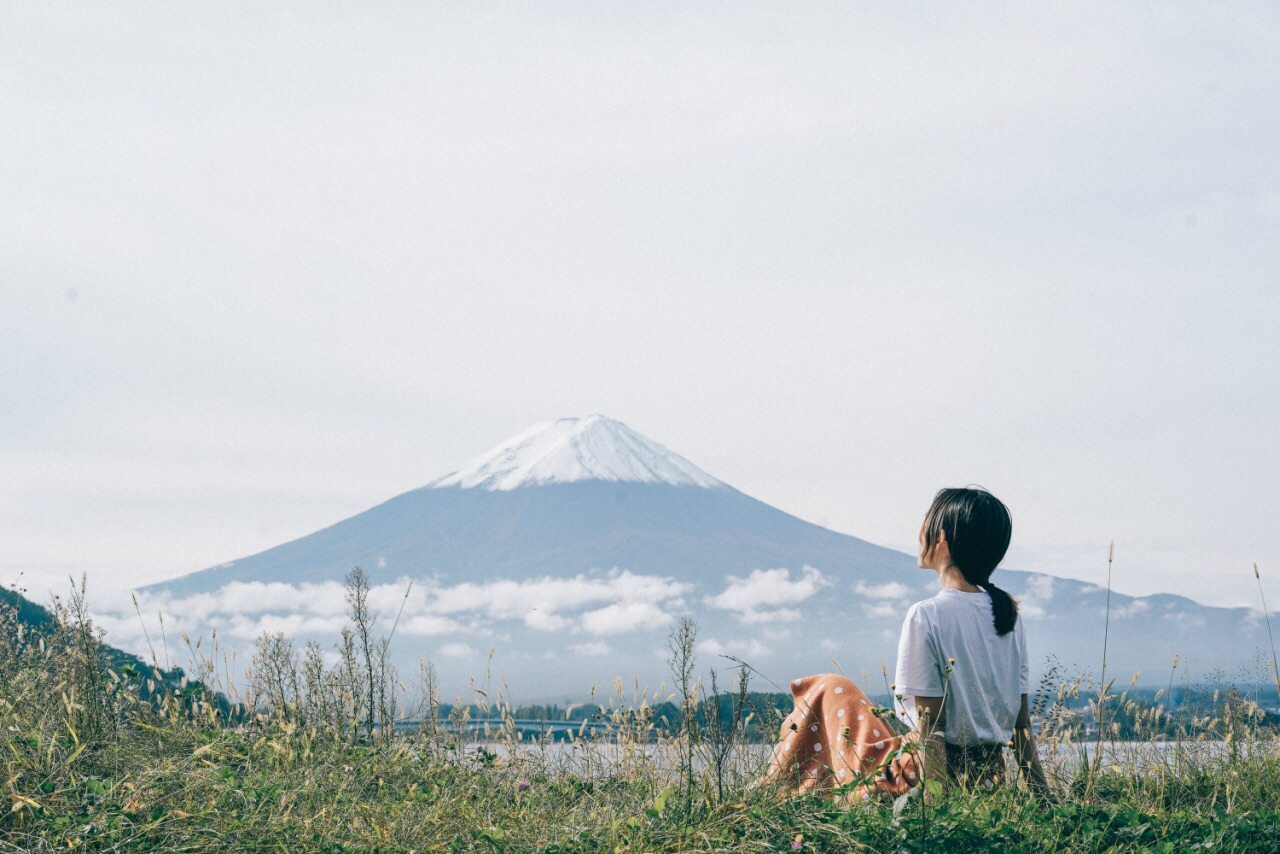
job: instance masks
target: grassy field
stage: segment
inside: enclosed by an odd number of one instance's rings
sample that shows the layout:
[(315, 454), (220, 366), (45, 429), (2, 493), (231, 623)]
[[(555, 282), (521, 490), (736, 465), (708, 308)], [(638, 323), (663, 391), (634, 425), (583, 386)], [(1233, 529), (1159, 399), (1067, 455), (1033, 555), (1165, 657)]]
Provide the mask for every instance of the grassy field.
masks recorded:
[[(264, 638), (251, 670), (234, 686), (213, 648), (183, 640), (193, 660), (189, 681), (130, 666), (115, 666), (74, 593), (52, 623), (34, 630), (10, 608), (0, 619), (0, 724), (4, 733), (8, 809), (0, 823), (0, 848), (13, 850), (488, 851), (794, 851), (799, 850), (1280, 851), (1280, 745), (1273, 722), (1245, 694), (1225, 689), (1196, 709), (1169, 710), (1084, 681), (1046, 685), (1038, 707), (1041, 746), (1055, 790), (1049, 800), (1036, 800), (1019, 784), (982, 794), (957, 788), (928, 802), (917, 795), (845, 808), (818, 797), (788, 797), (769, 786), (753, 786), (766, 748), (748, 743), (749, 733), (771, 730), (774, 721), (755, 722), (747, 689), (706, 702), (692, 657), (696, 626), (684, 623), (672, 632), (673, 696), (618, 696), (598, 712), (607, 728), (566, 743), (531, 741), (500, 725), (481, 746), (453, 736), (475, 713), (505, 721), (513, 712), (500, 703), (451, 710), (436, 703), (429, 667), (421, 675), (422, 691), (405, 691), (387, 665), (389, 639), (375, 636), (357, 577), (348, 592), (352, 621), (332, 666), (314, 644), (298, 650), (282, 636)], [(1116, 760), (1119, 744), (1085, 753), (1085, 726), (1162, 745), (1137, 763)], [(389, 722), (408, 714), (425, 724), (395, 736)], [(670, 728), (655, 716), (667, 699), (676, 713)]]

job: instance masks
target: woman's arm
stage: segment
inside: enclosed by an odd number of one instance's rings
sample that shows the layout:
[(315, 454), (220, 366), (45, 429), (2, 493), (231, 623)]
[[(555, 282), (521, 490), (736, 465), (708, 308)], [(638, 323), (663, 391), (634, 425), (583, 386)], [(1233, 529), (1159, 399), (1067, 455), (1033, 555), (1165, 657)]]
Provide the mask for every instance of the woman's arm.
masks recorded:
[(923, 779), (926, 785), (925, 795), (928, 796), (927, 782), (933, 780), (939, 782), (946, 790), (952, 782), (948, 773), (945, 744), (945, 721), (943, 715), (943, 697), (931, 697), (913, 696), (920, 737), (920, 745), (923, 752)]
[(1021, 707), (1014, 727), (1013, 745), (1018, 764), (1033, 792), (1038, 796), (1046, 796), (1049, 792), (1049, 787), (1038, 758), (1038, 753), (1032, 728), (1027, 694), (1021, 696)]

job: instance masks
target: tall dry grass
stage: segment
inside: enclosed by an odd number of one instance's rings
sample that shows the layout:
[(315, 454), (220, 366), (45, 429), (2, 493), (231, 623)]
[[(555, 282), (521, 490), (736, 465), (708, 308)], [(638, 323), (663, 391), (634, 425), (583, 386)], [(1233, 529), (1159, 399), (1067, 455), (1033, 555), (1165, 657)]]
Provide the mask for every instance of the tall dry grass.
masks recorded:
[(566, 851), (971, 850), (1280, 850), (1280, 746), (1271, 717), (1244, 691), (1227, 687), (1174, 709), (1163, 692), (1152, 701), (1085, 674), (1065, 678), (1052, 668), (1036, 693), (1035, 716), (1053, 797), (1039, 800), (1016, 782), (986, 794), (958, 788), (931, 804), (915, 799), (845, 808), (820, 797), (789, 798), (756, 781), (770, 750), (751, 735), (775, 730), (772, 711), (752, 708), (745, 668), (722, 693), (718, 674), (703, 681), (695, 652), (697, 625), (681, 622), (671, 633), (672, 691), (616, 686), (567, 742), (519, 729), (503, 688), (486, 679), (476, 704), (445, 707), (427, 662), (408, 689), (389, 665), (390, 636), (379, 635), (357, 574), (348, 578), (349, 625), (333, 651), (267, 634), (241, 674), (216, 642), (182, 640), (191, 661), (186, 678), (149, 668), (116, 668), (86, 610), (83, 587), (74, 592), (48, 628), (33, 632), (8, 612), (0, 614), (0, 716), (9, 807), (0, 820), (0, 848), (13, 850)]

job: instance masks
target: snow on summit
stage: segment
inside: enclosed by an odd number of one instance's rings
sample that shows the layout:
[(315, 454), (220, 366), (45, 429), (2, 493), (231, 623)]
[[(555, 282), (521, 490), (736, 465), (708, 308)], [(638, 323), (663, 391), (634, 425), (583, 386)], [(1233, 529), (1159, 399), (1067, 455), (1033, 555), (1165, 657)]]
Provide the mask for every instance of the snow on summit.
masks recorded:
[(598, 414), (580, 418), (566, 418), (539, 424), (466, 464), (460, 469), (429, 484), (430, 488), (457, 487), (507, 491), (527, 486), (595, 480), (617, 482), (637, 482), (715, 488), (723, 484), (684, 458), (635, 432), (620, 422)]

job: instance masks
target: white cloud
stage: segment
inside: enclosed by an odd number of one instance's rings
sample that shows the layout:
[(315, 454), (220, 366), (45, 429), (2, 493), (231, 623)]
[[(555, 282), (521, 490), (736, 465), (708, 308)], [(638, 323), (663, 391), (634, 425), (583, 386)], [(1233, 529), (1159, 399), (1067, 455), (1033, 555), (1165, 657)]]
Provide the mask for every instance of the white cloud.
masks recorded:
[[(522, 581), (503, 580), (447, 586), (433, 580), (402, 580), (370, 587), (368, 600), (382, 630), (389, 630), (398, 615), (397, 633), (413, 636), (486, 633), (494, 622), (518, 620), (531, 629), (546, 632), (580, 631), (601, 636), (666, 625), (693, 585), (667, 578), (615, 570), (605, 574), (582, 574), (569, 578), (541, 578)], [(254, 639), (264, 631), (297, 637), (334, 634), (347, 622), (345, 588), (339, 581), (301, 584), (233, 582), (215, 591), (184, 596), (138, 593), (139, 608), (143, 614), (164, 613), (167, 625), (189, 628), (194, 636), (205, 627), (216, 627), (228, 637)], [(117, 603), (96, 616), (112, 635), (136, 649), (146, 641), (131, 604)]]
[[(1206, 626), (1206, 621), (1203, 615), (1193, 615), (1183, 611), (1168, 612), (1164, 615), (1166, 620), (1176, 623), (1180, 628), (1201, 627)], [(1245, 622), (1256, 622), (1261, 616), (1261, 612), (1250, 612)]]
[(576, 644), (571, 647), (572, 652), (576, 655), (587, 657), (599, 657), (609, 655), (612, 651), (610, 646), (605, 641), (593, 641), (579, 644)]
[[(1134, 599), (1126, 606), (1113, 606), (1110, 611), (1112, 618), (1123, 619), (1142, 615), (1150, 611), (1150, 605), (1148, 601), (1144, 599)], [(1101, 613), (1105, 616), (1107, 610), (1104, 608)]]
[(864, 612), (868, 617), (880, 619), (904, 615), (904, 610), (897, 604), (890, 602), (880, 602), (864, 604)]
[(423, 636), (454, 634), (464, 630), (464, 626), (456, 621), (449, 618), (436, 615), (423, 614), (402, 619), (397, 631), (406, 635)]
[(532, 609), (524, 615), (523, 620), (526, 626), (533, 629), (548, 632), (564, 631), (569, 625), (569, 621), (564, 617), (553, 613)]
[(245, 615), (298, 610), (300, 606), (312, 615), (340, 617), (346, 612), (345, 588), (339, 581), (295, 584), (276, 582), (231, 582), (215, 591), (181, 597), (168, 594), (138, 594), (141, 610), (145, 613), (161, 610), (174, 616), (199, 618), (214, 614), (236, 614)]
[(475, 655), (476, 651), (469, 645), (465, 643), (455, 642), (445, 644), (438, 648), (438, 653), (444, 657), (460, 658)]
[[(428, 609), (436, 613), (480, 612), (494, 619), (520, 619), (531, 628), (546, 631), (564, 630), (569, 623), (561, 613), (577, 611), (592, 605), (603, 604), (604, 608), (589, 613), (605, 612), (605, 617), (644, 614), (662, 614), (662, 623), (669, 619), (658, 606), (672, 601), (692, 589), (691, 585), (663, 577), (638, 575), (625, 571), (615, 571), (605, 576), (578, 575), (572, 578), (543, 578), (522, 582), (502, 580), (481, 584), (466, 583), (452, 587), (430, 587)], [(587, 622), (596, 629), (604, 628), (597, 615)]]
[(1046, 607), (1051, 601), (1054, 595), (1054, 577), (1046, 575), (1033, 575), (1027, 579), (1026, 591), (1018, 601), (1019, 612), (1028, 617), (1043, 617), (1046, 613)]
[(790, 570), (785, 568), (753, 570), (748, 577), (727, 576), (727, 587), (720, 593), (704, 600), (712, 607), (732, 612), (745, 623), (754, 623), (795, 620), (801, 616), (797, 609), (785, 607), (803, 603), (829, 584), (820, 571), (810, 566), (804, 566), (798, 579), (792, 580)]
[(250, 640), (260, 637), (264, 633), (271, 634), (282, 633), (290, 637), (324, 634), (333, 631), (333, 623), (329, 619), (297, 613), (287, 614), (266, 614), (255, 617), (236, 616), (231, 618), (227, 633), (231, 637)]
[(877, 600), (904, 600), (910, 598), (913, 592), (911, 588), (898, 582), (889, 582), (873, 585), (869, 585), (863, 582), (857, 582), (853, 588), (855, 593), (866, 598)]
[(150, 661), (150, 652), (148, 651), (145, 633), (137, 615), (131, 612), (123, 613), (106, 612), (95, 609), (92, 616), (95, 624), (106, 632), (107, 640), (111, 645), (138, 653), (146, 660)]
[(863, 611), (869, 619), (883, 619), (897, 617), (903, 615), (913, 593), (911, 588), (898, 582), (890, 582), (870, 585), (859, 581), (853, 587), (853, 592), (862, 598)]
[(779, 622), (789, 622), (799, 620), (801, 616), (800, 610), (789, 608), (781, 608), (772, 610), (751, 611), (738, 615), (743, 624), (763, 624)]
[(697, 644), (697, 651), (701, 654), (707, 656), (718, 656), (727, 655), (746, 660), (756, 659), (766, 657), (770, 654), (769, 648), (758, 639), (737, 640), (726, 642), (722, 642), (714, 638), (710, 638)]
[(618, 634), (646, 628), (655, 628), (665, 625), (671, 621), (671, 615), (652, 603), (639, 602), (617, 603), (582, 615), (582, 630), (597, 635)]

